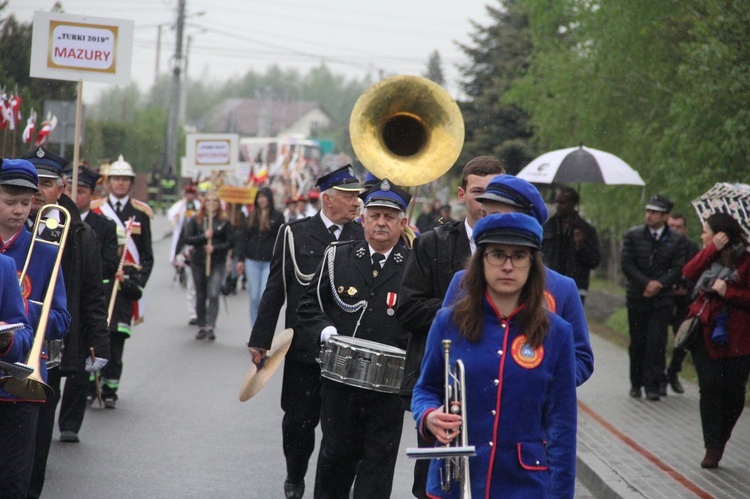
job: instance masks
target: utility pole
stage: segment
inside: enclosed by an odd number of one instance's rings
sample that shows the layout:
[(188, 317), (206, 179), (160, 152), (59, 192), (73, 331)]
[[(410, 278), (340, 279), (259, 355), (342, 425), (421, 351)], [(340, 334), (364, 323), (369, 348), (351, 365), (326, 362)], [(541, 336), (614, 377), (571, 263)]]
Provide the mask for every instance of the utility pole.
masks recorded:
[(173, 63), (172, 85), (170, 94), (169, 107), (168, 126), (165, 149), (165, 160), (162, 166), (162, 177), (165, 177), (170, 169), (176, 174), (176, 170), (178, 153), (177, 149), (178, 143), (178, 130), (180, 110), (181, 76), (183, 53), (182, 53), (185, 18), (186, 0), (179, 0), (176, 28), (176, 38), (175, 53)]
[(157, 28), (158, 28), (157, 41), (157, 48), (155, 69), (155, 73), (154, 88), (157, 86), (159, 77), (160, 63), (160, 57), (162, 34), (162, 30), (163, 24), (159, 24)]
[(179, 125), (184, 127), (186, 120), (186, 115), (187, 97), (189, 82), (188, 66), (191, 46), (193, 39), (193, 35), (188, 35), (187, 38), (184, 62), (183, 85), (181, 89), (180, 100)]

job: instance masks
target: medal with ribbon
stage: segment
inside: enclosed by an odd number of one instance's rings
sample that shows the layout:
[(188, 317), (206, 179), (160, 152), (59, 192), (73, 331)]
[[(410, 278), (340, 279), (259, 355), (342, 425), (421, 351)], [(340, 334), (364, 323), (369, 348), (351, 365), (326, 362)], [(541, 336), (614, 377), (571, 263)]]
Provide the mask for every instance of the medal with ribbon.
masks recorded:
[(388, 292), (387, 294), (386, 301), (388, 308), (386, 312), (388, 316), (393, 316), (395, 312), (393, 308), (395, 305), (397, 298), (397, 294), (393, 292)]

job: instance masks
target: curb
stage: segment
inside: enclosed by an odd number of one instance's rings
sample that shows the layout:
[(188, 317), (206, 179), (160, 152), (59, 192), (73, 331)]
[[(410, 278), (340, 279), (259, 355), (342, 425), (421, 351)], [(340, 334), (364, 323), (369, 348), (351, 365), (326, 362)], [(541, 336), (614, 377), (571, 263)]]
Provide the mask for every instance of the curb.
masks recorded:
[(577, 448), (576, 467), (576, 475), (578, 480), (585, 485), (594, 497), (605, 499), (643, 499), (645, 496), (640, 493), (630, 485), (613, 469), (587, 448), (579, 443)]

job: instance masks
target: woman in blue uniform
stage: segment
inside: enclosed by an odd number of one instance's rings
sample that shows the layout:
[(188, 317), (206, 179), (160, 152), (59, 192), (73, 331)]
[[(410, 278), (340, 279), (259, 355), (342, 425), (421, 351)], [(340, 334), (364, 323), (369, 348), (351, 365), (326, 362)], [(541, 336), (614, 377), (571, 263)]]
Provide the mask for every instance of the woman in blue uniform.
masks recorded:
[[(476, 446), (476, 456), (469, 459), (471, 491), (474, 498), (527, 497), (573, 497), (575, 484), (576, 422), (575, 363), (573, 335), (571, 325), (545, 309), (544, 286), (545, 273), (540, 252), (542, 228), (536, 219), (519, 213), (489, 215), (476, 223), (473, 236), (478, 248), (467, 266), (466, 295), (452, 307), (440, 309), (429, 333), (420, 378), (414, 390), (412, 411), (422, 437), (447, 445), (459, 435), (462, 415), (444, 413), (444, 364), (442, 340), (451, 339), (450, 365), (460, 358), (466, 367), (465, 408), (469, 445)], [(431, 461), (427, 490), (430, 497), (458, 497), (459, 485), (454, 483), (449, 493), (442, 490), (440, 480), (442, 458)]]

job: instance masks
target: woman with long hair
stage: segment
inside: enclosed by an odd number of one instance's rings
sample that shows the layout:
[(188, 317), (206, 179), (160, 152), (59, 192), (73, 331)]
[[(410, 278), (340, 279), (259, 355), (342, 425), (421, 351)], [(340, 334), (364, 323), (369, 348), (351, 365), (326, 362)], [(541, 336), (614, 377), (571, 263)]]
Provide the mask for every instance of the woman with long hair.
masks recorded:
[[(222, 208), (218, 196), (214, 193), (210, 193), (206, 197), (197, 214), (190, 219), (186, 227), (185, 243), (194, 247), (194, 251), (191, 257), (190, 264), (196, 290), (196, 311), (198, 318), (199, 331), (196, 335), (196, 339), (201, 339), (215, 340), (215, 328), (219, 310), (219, 299), (221, 286), (226, 270), (227, 255), (231, 246), (232, 232), (228, 217)], [(207, 255), (210, 255), (210, 265), (207, 273)]]
[[(477, 249), (468, 264), (465, 279), (466, 295), (453, 306), (439, 311), (429, 333), (420, 377), (413, 392), (412, 411), (419, 430), (424, 439), (446, 445), (456, 439), (462, 430), (462, 418), (466, 418), (468, 443), (476, 447), (476, 456), (469, 458), (472, 497), (573, 497), (575, 484), (576, 420), (575, 364), (572, 326), (545, 309), (545, 271), (540, 252), (542, 228), (535, 218), (519, 213), (489, 215), (476, 223), (473, 234)], [(461, 415), (444, 412), (444, 357), (442, 340), (451, 340), (450, 365), (460, 358), (465, 366), (465, 406)], [(432, 459), (426, 488), (431, 497), (457, 497), (459, 485), (454, 483), (449, 494), (441, 489), (442, 459)]]
[(253, 323), (257, 316), (261, 297), (265, 288), (270, 271), (270, 263), (273, 253), (274, 244), (279, 230), (284, 222), (283, 214), (275, 208), (273, 194), (270, 188), (264, 186), (258, 190), (253, 208), (239, 234), (237, 253), (239, 257), (238, 271), (245, 273), (247, 285), (250, 297), (250, 318)]
[(731, 433), (743, 410), (745, 402), (745, 388), (750, 372), (750, 335), (747, 330), (750, 319), (750, 255), (748, 251), (748, 241), (737, 220), (728, 214), (717, 213), (707, 217), (701, 236), (704, 248), (683, 267), (683, 274), (687, 280), (695, 282), (697, 297), (688, 309), (688, 318), (699, 316), (702, 331), (690, 349), (697, 372), (700, 392), (700, 411), (704, 443), (706, 451), (701, 468), (717, 468)]

